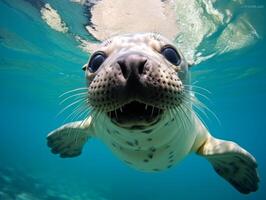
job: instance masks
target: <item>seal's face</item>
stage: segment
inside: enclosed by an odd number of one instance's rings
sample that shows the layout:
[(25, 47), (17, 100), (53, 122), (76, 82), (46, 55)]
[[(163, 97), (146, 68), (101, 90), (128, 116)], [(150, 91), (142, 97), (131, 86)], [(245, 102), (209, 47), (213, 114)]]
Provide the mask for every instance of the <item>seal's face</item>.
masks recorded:
[(149, 126), (158, 122), (165, 112), (169, 112), (179, 106), (184, 99), (184, 84), (187, 80), (187, 64), (181, 54), (168, 40), (157, 34), (149, 33), (137, 34), (118, 36), (112, 38), (102, 43), (97, 50), (92, 55), (86, 67), (86, 76), (88, 81), (89, 93), (88, 101), (91, 107), (98, 112), (106, 114), (116, 125), (127, 128), (140, 128), (144, 126)]

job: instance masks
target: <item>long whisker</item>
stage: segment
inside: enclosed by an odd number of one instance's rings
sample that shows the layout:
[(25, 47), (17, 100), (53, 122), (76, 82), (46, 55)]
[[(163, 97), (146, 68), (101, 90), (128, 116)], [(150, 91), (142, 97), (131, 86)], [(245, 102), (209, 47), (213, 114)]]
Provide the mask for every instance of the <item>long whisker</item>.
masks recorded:
[(74, 108), (73, 112), (70, 113), (65, 120), (67, 120), (71, 117), (72, 117), (71, 120), (72, 122), (76, 117), (76, 116), (80, 114), (82, 112), (83, 112), (84, 109), (87, 109), (85, 104), (83, 104), (83, 101), (82, 103), (75, 107), (75, 110)]
[(219, 125), (221, 125), (221, 123), (219, 119), (216, 114), (203, 103), (198, 99), (194, 96), (189, 94), (189, 97), (185, 97), (186, 99), (192, 103), (195, 107), (196, 108), (202, 112), (204, 114), (205, 114), (206, 117), (209, 118), (207, 114), (204, 110), (208, 111), (211, 115), (215, 118)]
[(59, 103), (60, 105), (67, 101), (68, 100), (72, 98), (82, 96), (83, 97), (87, 96), (88, 93), (87, 92), (83, 92), (81, 93), (75, 94), (65, 98), (66, 99), (64, 99)]
[[(206, 128), (208, 129), (208, 126), (207, 125), (201, 116), (195, 111), (196, 112), (192, 112), (192, 113), (195, 117), (199, 118)], [(206, 117), (208, 118), (207, 114)]]
[(183, 128), (184, 129), (188, 128), (186, 126), (185, 120), (184, 122), (185, 118), (184, 120), (180, 115), (180, 112), (178, 107), (174, 109), (173, 108), (175, 118), (177, 119), (178, 117), (178, 122), (179, 120), (180, 124)]
[(91, 118), (91, 122), (89, 123), (93, 124), (95, 120), (95, 115), (97, 112), (89, 105), (87, 105), (87, 109), (86, 109), (79, 115), (81, 116), (86, 114), (87, 118), (86, 116), (84, 119), (83, 121), (82, 119), (81, 126), (85, 123), (86, 123), (86, 121), (90, 118)]
[(77, 88), (66, 92), (60, 95), (59, 98), (60, 98), (66, 95), (67, 94), (77, 91), (82, 90), (88, 90), (88, 87), (80, 87), (82, 88)]
[(212, 93), (207, 89), (199, 86), (193, 85), (188, 85), (184, 84), (183, 86), (187, 88), (185, 89), (191, 88), (195, 88), (200, 89), (210, 94)]
[(186, 108), (189, 112), (190, 111), (190, 113), (193, 112), (188, 109), (188, 107), (184, 106), (187, 104), (183, 103), (185, 104), (180, 104), (179, 109), (180, 107), (181, 112), (183, 112), (183, 114), (184, 114), (186, 118), (188, 123), (190, 123), (191, 126), (191, 117), (187, 115), (189, 114), (185, 111)]
[(97, 120), (101, 115), (103, 111), (101, 110), (95, 110), (95, 113), (93, 118), (93, 122)]
[(93, 109), (92, 108), (91, 106), (87, 104), (87, 105), (84, 106), (84, 111), (79, 114), (79, 116), (77, 116), (78, 119), (85, 115), (87, 117), (91, 114)]
[(188, 120), (185, 120), (188, 118), (185, 118), (179, 115), (184, 112), (183, 111), (181, 108), (182, 107), (177, 107), (176, 110), (177, 118), (178, 116), (179, 120), (181, 123), (184, 129), (187, 130), (189, 126), (188, 125)]
[(207, 96), (199, 92), (191, 90), (186, 89), (182, 89), (185, 91), (183, 92), (190, 93), (191, 92), (204, 98), (210, 102), (211, 102), (210, 98)]
[(184, 101), (188, 103), (192, 103), (193, 108), (194, 108), (201, 112), (201, 114), (202, 112), (204, 116), (209, 119), (209, 117), (205, 111), (202, 107), (198, 105), (198, 102), (193, 100), (193, 98), (185, 97), (184, 95), (183, 100)]
[(75, 118), (78, 119), (79, 119), (84, 116), (87, 116), (83, 118), (85, 119), (81, 120), (83, 121), (89, 116), (90, 110), (86, 107), (84, 108), (82, 109), (84, 110), (80, 110), (82, 111), (78, 114), (77, 114)]
[(198, 103), (198, 105), (205, 109), (207, 111), (215, 118), (219, 125), (221, 125), (221, 122), (217, 115), (208, 107), (200, 101), (198, 99), (196, 100)]
[(95, 120), (95, 115), (96, 113), (95, 109), (94, 109), (89, 106), (88, 112), (87, 116), (88, 114), (88, 117), (91, 117), (91, 124), (93, 124)]
[(58, 116), (68, 109), (76, 104), (81, 102), (86, 100), (84, 98), (80, 98), (82, 99), (79, 99), (70, 104), (62, 109), (57, 115)]

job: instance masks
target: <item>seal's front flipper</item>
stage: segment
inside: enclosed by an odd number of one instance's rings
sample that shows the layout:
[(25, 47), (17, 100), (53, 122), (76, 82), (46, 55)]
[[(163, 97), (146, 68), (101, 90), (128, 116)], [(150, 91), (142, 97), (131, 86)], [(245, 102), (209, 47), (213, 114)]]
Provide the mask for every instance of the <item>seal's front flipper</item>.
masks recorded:
[(199, 149), (197, 153), (203, 156), (209, 160), (213, 166), (215, 171), (232, 185), (240, 192), (246, 194), (256, 191), (258, 188), (259, 177), (256, 168), (257, 168), (257, 164), (255, 159), (252, 155), (242, 148), (237, 144), (233, 142), (216, 139), (210, 136), (203, 145)]
[(90, 127), (91, 119), (89, 118), (83, 121), (79, 121), (66, 124), (48, 134), (47, 139), (47, 143), (48, 145), (51, 149), (52, 153), (56, 154), (60, 154), (60, 157), (64, 158), (71, 157), (75, 157), (80, 155), (82, 151), (82, 149), (84, 145), (90, 136), (92, 135), (91, 130), (91, 125)]

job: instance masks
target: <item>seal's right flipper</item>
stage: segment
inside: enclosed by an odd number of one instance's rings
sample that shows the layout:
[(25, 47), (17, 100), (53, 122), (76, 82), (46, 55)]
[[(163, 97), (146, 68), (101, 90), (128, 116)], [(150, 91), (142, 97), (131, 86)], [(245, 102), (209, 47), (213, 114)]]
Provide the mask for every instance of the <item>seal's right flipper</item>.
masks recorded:
[(60, 157), (64, 158), (71, 157), (75, 157), (80, 155), (82, 151), (82, 149), (84, 145), (88, 139), (92, 134), (90, 128), (91, 119), (90, 118), (88, 119), (83, 121), (79, 121), (66, 124), (48, 134), (47, 137), (47, 143), (48, 145), (51, 149), (52, 153), (56, 154), (60, 154)]
[(209, 160), (212, 164), (214, 169), (219, 175), (225, 179), (232, 185), (240, 192), (246, 194), (256, 191), (258, 189), (258, 185), (259, 179), (257, 169), (257, 164), (255, 158), (249, 153), (234, 142), (222, 140), (211, 137), (209, 137), (206, 141), (200, 148), (197, 153), (203, 156)]

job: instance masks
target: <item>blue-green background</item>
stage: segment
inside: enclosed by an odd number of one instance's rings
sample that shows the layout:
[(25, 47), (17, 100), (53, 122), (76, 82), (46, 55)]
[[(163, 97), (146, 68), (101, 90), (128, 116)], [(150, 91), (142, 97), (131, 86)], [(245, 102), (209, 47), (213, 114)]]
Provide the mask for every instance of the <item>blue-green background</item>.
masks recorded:
[[(230, 199), (238, 200), (243, 199), (261, 200), (266, 198), (266, 132), (265, 128), (266, 122), (266, 61), (266, 43), (263, 37), (264, 31), (264, 25), (261, 21), (257, 23), (258, 32), (260, 36), (256, 43), (238, 51), (214, 57), (192, 68), (192, 81), (198, 81), (197, 85), (204, 87), (213, 92), (208, 95), (212, 102), (205, 102), (217, 115), (221, 122), (220, 126), (213, 117), (206, 121), (212, 134), (217, 137), (235, 141), (254, 155), (258, 163), (261, 182), (259, 191), (248, 195), (241, 195), (215, 173), (210, 164), (204, 159), (195, 155), (191, 155), (175, 167), (167, 171), (158, 173), (142, 173), (129, 168), (114, 156), (104, 144), (97, 140), (89, 141), (80, 157), (69, 159), (62, 159), (50, 153), (46, 143), (46, 135), (53, 129), (61, 125), (63, 117), (55, 118), (60, 109), (58, 96), (64, 92), (85, 85), (84, 75), (81, 66), (88, 60), (88, 55), (79, 48), (71, 33), (65, 34), (52, 30), (43, 22), (37, 8), (41, 6), (40, 1), (29, 1), (28, 7), (20, 6), (21, 1), (0, 1), (0, 6), (0, 177), (0, 200), (67, 200), (89, 199), (98, 200), (110, 199), (121, 200), (141, 199), (150, 200), (195, 199), (215, 199), (219, 200)], [(83, 12), (82, 8), (76, 4), (65, 1), (64, 7), (56, 1), (51, 1), (60, 8), (61, 14), (71, 25), (69, 30), (89, 40), (88, 34), (80, 24), (86, 24), (87, 17), (76, 14)], [(257, 10), (242, 10), (249, 12), (265, 12), (263, 1), (258, 1), (256, 5), (263, 5)], [(265, 14), (261, 19), (265, 20)]]

